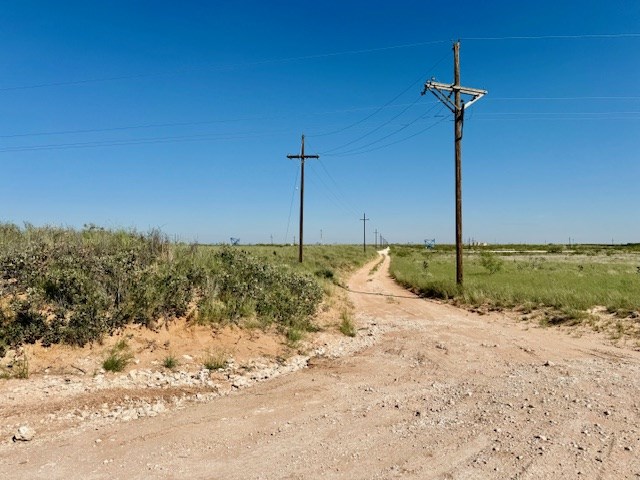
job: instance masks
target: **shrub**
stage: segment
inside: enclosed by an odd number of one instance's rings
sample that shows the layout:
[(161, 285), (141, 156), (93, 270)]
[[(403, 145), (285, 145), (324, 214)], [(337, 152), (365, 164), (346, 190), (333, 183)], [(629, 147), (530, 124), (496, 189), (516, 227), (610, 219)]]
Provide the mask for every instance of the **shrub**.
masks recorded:
[[(292, 327), (305, 331), (313, 328), (311, 320), (322, 298), (322, 289), (316, 277), (311, 274), (297, 272), (292, 266), (272, 264), (270, 260), (255, 257), (241, 250), (228, 247), (204, 254), (196, 247), (170, 245), (165, 235), (156, 230), (143, 234), (133, 231), (108, 231), (89, 224), (81, 231), (49, 227), (38, 228), (28, 225), (21, 229), (11, 224), (0, 224), (0, 297), (13, 301), (0, 310), (0, 356), (4, 356), (7, 349), (39, 341), (45, 346), (60, 343), (80, 346), (97, 341), (130, 323), (137, 323), (153, 329), (160, 320), (168, 321), (187, 315), (190, 305), (197, 304), (192, 317), (201, 323), (230, 321), (236, 323), (242, 318), (257, 319), (261, 325), (278, 324), (283, 332)], [(333, 269), (315, 266), (318, 277), (335, 280)]]
[(482, 251), (480, 255), (480, 263), (490, 274), (494, 274), (502, 270), (505, 262), (494, 253), (489, 251)]

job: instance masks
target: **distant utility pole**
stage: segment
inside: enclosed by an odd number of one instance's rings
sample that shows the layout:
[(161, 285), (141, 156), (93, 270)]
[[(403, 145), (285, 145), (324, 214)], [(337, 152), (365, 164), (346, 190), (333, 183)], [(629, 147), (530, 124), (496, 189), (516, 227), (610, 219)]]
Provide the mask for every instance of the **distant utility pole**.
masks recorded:
[(378, 243), (377, 239), (378, 237), (378, 233), (377, 228), (374, 233), (375, 235), (375, 247), (377, 250), (378, 246)]
[[(460, 86), (460, 68), (459, 53), (460, 41), (453, 43), (454, 61), (454, 84), (437, 83), (433, 79), (426, 82), (422, 94), (431, 91), (454, 115), (455, 173), (456, 205), (456, 281), (459, 286), (463, 286), (463, 243), (462, 228), (461, 161), (462, 151), (461, 153), (464, 116), (464, 111), (488, 92), (485, 90), (469, 88)], [(465, 104), (461, 98), (462, 94), (471, 96), (471, 100)], [(454, 102), (450, 101), (452, 92), (454, 96)], [(450, 92), (447, 96), (444, 92)]]
[(365, 253), (366, 251), (366, 221), (370, 220), (371, 219), (367, 218), (365, 213), (363, 213), (363, 218), (359, 220), (363, 221), (363, 247)]
[(301, 163), (301, 173), (300, 196), (300, 210), (299, 233), (299, 262), (303, 263), (303, 222), (304, 216), (303, 212), (304, 202), (304, 167), (306, 159), (318, 159), (320, 155), (305, 155), (304, 133), (301, 138), (301, 153), (298, 155), (287, 155), (287, 158), (292, 159), (299, 159)]

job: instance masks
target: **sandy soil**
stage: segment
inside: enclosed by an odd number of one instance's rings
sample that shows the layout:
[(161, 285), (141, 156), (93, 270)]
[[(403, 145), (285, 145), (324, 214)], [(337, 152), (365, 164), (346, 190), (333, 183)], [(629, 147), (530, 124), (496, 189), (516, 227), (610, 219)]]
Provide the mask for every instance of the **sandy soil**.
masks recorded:
[[(0, 446), (0, 478), (213, 478), (217, 479), (408, 478), (611, 479), (640, 478), (640, 352), (611, 344), (607, 337), (590, 332), (542, 328), (497, 314), (480, 315), (416, 297), (397, 286), (388, 276), (386, 255), (383, 265), (373, 272), (374, 261), (355, 274), (349, 284), (360, 330), (355, 339), (324, 340), (295, 372), (242, 388), (232, 388), (201, 403), (186, 403), (137, 420), (87, 421), (49, 429), (39, 426), (35, 411), (15, 418), (37, 430), (33, 440), (25, 442), (4, 441)], [(5, 408), (14, 389), (9, 381), (0, 385), (0, 408)]]

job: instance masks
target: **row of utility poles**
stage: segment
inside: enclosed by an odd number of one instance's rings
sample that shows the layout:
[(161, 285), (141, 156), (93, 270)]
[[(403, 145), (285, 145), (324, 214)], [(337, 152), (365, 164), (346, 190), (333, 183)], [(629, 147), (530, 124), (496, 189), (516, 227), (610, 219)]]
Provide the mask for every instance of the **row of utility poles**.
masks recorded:
[[(455, 211), (456, 225), (455, 229), (456, 247), (456, 282), (461, 288), (463, 284), (463, 244), (462, 221), (462, 141), (465, 110), (485, 95), (488, 91), (474, 88), (463, 87), (460, 82), (460, 60), (459, 56), (460, 42), (453, 42), (453, 83), (449, 84), (437, 82), (433, 78), (425, 83), (422, 92), (423, 96), (428, 90), (453, 113), (454, 125), (454, 145), (455, 185)], [(304, 135), (302, 135), (301, 153), (296, 155), (286, 155), (290, 159), (299, 159), (301, 164), (300, 205), (299, 246), (299, 262), (303, 262), (303, 216), (304, 194), (304, 167), (306, 159), (318, 159), (320, 155), (306, 155), (304, 148)], [(363, 248), (366, 252), (366, 222), (370, 220), (363, 212), (363, 217), (359, 220), (363, 221)], [(376, 249), (378, 245), (378, 232), (376, 228), (375, 235)], [(380, 243), (382, 247), (384, 239), (380, 235)], [(466, 103), (463, 99), (463, 95), (467, 98)]]

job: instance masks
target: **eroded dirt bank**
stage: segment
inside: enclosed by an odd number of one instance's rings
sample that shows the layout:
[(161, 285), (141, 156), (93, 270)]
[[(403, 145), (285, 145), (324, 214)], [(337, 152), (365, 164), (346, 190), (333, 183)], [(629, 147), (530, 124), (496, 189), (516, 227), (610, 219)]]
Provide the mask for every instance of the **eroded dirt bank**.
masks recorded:
[[(458, 479), (481, 478), (640, 478), (640, 352), (613, 346), (605, 336), (585, 332), (579, 337), (561, 330), (540, 328), (498, 315), (480, 315), (416, 298), (396, 285), (387, 275), (388, 257), (379, 269), (372, 271), (374, 261), (352, 277), (349, 285), (360, 328), (357, 339), (320, 346), (305, 368), (263, 382), (229, 387), (229, 393), (203, 398), (203, 402), (170, 407), (135, 420), (82, 421), (40, 433), (30, 442), (3, 442), (0, 446), (0, 476), (32, 478), (215, 478), (259, 479), (282, 478), (437, 478)], [(304, 357), (291, 371), (308, 363)], [(6, 390), (0, 406), (7, 409)]]

